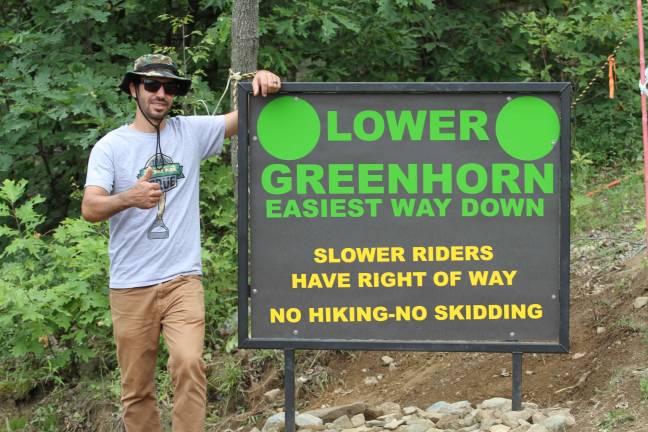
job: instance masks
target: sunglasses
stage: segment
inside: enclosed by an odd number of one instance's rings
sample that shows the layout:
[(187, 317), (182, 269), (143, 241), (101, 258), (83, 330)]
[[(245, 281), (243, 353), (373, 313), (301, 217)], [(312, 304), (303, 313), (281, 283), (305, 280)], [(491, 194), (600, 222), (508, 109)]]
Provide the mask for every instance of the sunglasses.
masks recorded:
[(164, 92), (169, 95), (176, 95), (180, 90), (180, 85), (177, 81), (172, 81), (163, 83), (159, 81), (151, 79), (144, 79), (141, 81), (144, 86), (145, 90), (152, 93), (156, 93), (162, 86), (164, 88)]

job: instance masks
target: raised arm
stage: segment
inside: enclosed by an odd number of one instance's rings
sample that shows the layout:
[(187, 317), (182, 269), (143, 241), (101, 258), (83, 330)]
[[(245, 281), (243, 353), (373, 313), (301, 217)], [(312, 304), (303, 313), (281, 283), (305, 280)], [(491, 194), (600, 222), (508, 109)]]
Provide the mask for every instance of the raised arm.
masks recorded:
[[(281, 87), (281, 81), (279, 77), (273, 73), (266, 70), (258, 70), (255, 75), (252, 82), (253, 91), (253, 95), (256, 96), (260, 95), (265, 97), (269, 94), (278, 92)], [(235, 110), (225, 115), (225, 122), (226, 126), (225, 133), (225, 137), (228, 138), (237, 133), (238, 123), (238, 112)]]

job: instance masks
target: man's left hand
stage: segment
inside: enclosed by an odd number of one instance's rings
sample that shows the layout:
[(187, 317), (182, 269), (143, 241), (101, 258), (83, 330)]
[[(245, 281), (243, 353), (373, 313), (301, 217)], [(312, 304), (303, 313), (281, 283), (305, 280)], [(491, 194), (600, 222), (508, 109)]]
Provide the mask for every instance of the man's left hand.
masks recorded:
[(280, 78), (276, 75), (268, 71), (264, 70), (260, 70), (256, 72), (256, 73), (254, 78), (252, 82), (253, 90), (253, 95), (256, 96), (260, 94), (264, 97), (268, 94), (275, 93), (279, 90), (281, 86), (281, 82)]

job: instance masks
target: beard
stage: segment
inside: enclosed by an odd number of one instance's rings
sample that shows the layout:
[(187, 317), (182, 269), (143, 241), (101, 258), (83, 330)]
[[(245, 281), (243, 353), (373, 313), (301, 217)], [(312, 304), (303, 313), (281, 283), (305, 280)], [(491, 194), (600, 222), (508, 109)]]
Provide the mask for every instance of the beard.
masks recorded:
[(171, 104), (168, 100), (154, 96), (150, 97), (148, 100), (144, 100), (144, 98), (141, 94), (139, 95), (140, 101), (138, 105), (147, 118), (153, 121), (161, 122), (169, 112), (171, 108)]

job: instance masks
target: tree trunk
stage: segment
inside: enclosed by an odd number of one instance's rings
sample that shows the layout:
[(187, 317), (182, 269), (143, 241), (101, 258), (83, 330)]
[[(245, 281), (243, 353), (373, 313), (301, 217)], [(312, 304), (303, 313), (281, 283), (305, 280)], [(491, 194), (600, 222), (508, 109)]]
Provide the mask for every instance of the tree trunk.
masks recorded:
[[(258, 35), (259, 7), (258, 0), (234, 0), (233, 6), (232, 17), (231, 52), (231, 67), (233, 72), (247, 73), (256, 71), (257, 67), (258, 49)], [(238, 136), (233, 136), (231, 140), (231, 162), (235, 178), (234, 185), (234, 196), (238, 199)], [(236, 92), (237, 94), (236, 82), (232, 82), (231, 91), (231, 105), (232, 109), (237, 109)]]

